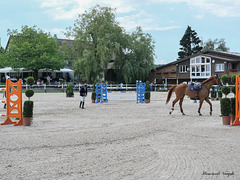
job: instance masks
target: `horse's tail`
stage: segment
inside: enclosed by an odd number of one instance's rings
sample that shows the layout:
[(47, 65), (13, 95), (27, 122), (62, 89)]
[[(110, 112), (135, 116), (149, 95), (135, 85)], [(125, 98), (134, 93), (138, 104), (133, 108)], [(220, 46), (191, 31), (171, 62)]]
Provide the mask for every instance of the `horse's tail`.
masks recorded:
[(176, 87), (177, 87), (177, 85), (173, 85), (173, 87), (172, 85), (168, 92), (167, 101), (166, 99), (166, 104), (168, 104), (168, 102), (169, 102), (173, 92), (174, 92)]

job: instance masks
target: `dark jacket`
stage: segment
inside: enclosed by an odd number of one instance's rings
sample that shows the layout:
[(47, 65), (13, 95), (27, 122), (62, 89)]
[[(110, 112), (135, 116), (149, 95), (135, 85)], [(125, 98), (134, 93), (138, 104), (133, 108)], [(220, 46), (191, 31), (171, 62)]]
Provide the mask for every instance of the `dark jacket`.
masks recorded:
[(83, 88), (85, 87), (83, 85), (80, 89), (80, 96), (87, 96), (87, 87)]

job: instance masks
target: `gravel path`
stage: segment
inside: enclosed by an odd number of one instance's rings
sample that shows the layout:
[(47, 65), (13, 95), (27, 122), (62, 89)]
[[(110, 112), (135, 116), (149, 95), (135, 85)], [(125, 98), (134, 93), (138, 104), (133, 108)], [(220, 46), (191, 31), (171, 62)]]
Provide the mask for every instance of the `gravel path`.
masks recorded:
[[(161, 180), (167, 179), (171, 180), (226, 179), (240, 179), (240, 166), (239, 145), (240, 127), (223, 126), (220, 116), (219, 101), (213, 101), (213, 115), (209, 116), (209, 105), (204, 103), (201, 111), (203, 116), (199, 117), (197, 112), (198, 103), (191, 103), (187, 97), (183, 103), (183, 108), (186, 115), (182, 116), (177, 102), (172, 116), (168, 114), (171, 107), (172, 98), (169, 104), (165, 105), (167, 93), (163, 92), (153, 92), (150, 104), (138, 104), (134, 101), (113, 101), (103, 104), (94, 104), (90, 102), (90, 92), (86, 100), (85, 109), (79, 109), (79, 94), (75, 94), (75, 98), (66, 98), (64, 94), (56, 93), (36, 94), (31, 98), (34, 102), (34, 118), (32, 126), (20, 126), (16, 127), (11, 125), (0, 126), (0, 179), (9, 180), (13, 179), (22, 180), (45, 179), (70, 180), (74, 179), (93, 180), (129, 180), (142, 179)], [(0, 113), (4, 113), (4, 109), (1, 108)], [(1, 118), (2, 123), (5, 118)]]

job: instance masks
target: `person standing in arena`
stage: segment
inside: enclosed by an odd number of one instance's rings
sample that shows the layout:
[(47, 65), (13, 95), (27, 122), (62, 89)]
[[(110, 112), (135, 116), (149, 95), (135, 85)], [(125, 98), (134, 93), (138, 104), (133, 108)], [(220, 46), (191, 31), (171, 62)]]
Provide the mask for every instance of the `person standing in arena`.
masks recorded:
[(85, 98), (87, 95), (87, 84), (83, 84), (85, 85), (81, 87), (80, 90), (80, 95), (81, 99), (79, 107), (80, 108), (84, 109), (85, 99)]

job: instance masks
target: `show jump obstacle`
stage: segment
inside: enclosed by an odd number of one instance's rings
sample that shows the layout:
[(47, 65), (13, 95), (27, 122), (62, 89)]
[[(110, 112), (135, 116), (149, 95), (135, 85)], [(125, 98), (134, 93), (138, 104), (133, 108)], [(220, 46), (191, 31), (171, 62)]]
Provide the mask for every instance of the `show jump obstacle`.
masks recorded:
[[(0, 115), (2, 116), (6, 116), (6, 120), (2, 123), (0, 123), (0, 125), (13, 124), (15, 125), (13, 126), (22, 125), (23, 125), (22, 112), (22, 79), (19, 79), (19, 81), (15, 83), (13, 82), (9, 79), (7, 79), (6, 82), (6, 106), (7, 114), (5, 115)], [(9, 118), (17, 118), (19, 119), (18, 122), (14, 122)]]
[[(108, 102), (108, 98), (107, 93), (108, 93), (107, 88), (107, 83), (96, 83), (96, 103), (106, 103)], [(145, 101), (145, 83), (143, 82), (137, 82), (136, 87), (136, 103), (144, 103)], [(118, 100), (116, 99), (115, 99), (113, 100)]]
[(233, 123), (232, 122), (231, 126), (235, 126), (240, 125), (240, 120), (239, 122), (240, 114), (240, 79), (237, 75), (236, 77), (235, 88), (236, 86), (235, 92), (236, 98), (235, 109), (236, 107), (235, 112), (235, 119)]
[(104, 103), (108, 102), (107, 97), (107, 83), (96, 83), (96, 103)]

